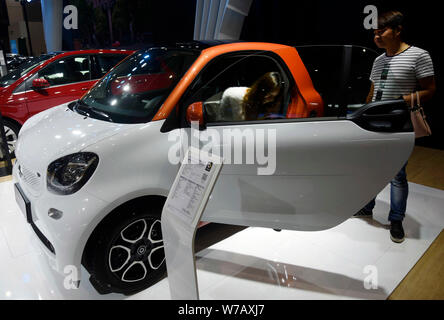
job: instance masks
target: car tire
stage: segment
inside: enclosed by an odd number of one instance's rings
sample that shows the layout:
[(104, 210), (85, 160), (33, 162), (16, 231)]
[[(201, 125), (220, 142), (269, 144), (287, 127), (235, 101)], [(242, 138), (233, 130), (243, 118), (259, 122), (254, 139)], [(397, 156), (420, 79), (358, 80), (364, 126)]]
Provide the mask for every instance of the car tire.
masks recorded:
[(19, 132), (21, 127), (14, 122), (7, 119), (3, 119), (4, 128), (9, 151), (11, 158), (15, 158), (15, 149)]
[(99, 226), (95, 233), (94, 244), (89, 247), (90, 252), (86, 255), (88, 260), (84, 263), (91, 275), (90, 282), (100, 294), (104, 294), (112, 292), (130, 295), (142, 291), (164, 278), (166, 271), (166, 265), (160, 218), (161, 209), (127, 208), (115, 213), (112, 218)]

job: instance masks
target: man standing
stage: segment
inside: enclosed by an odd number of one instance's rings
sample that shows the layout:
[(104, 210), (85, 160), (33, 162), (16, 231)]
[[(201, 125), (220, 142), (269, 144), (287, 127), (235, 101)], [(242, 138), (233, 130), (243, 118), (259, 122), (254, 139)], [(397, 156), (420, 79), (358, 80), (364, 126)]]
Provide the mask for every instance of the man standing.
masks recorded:
[[(372, 83), (367, 102), (402, 98), (410, 107), (411, 103), (411, 93), (418, 91), (421, 103), (430, 99), (436, 91), (433, 64), (430, 56), (427, 51), (417, 47), (409, 45), (403, 41), (403, 15), (397, 11), (388, 11), (378, 16), (378, 28), (374, 32), (374, 42), (380, 48), (385, 49), (385, 53), (375, 59), (370, 77)], [(402, 222), (405, 216), (408, 193), (408, 187), (405, 164), (391, 182), (390, 210), (388, 219), (391, 223), (390, 234), (392, 241), (399, 243), (404, 241), (404, 233)], [(375, 202), (375, 198), (353, 216), (357, 217), (371, 217)], [(416, 93), (413, 97), (416, 106)]]

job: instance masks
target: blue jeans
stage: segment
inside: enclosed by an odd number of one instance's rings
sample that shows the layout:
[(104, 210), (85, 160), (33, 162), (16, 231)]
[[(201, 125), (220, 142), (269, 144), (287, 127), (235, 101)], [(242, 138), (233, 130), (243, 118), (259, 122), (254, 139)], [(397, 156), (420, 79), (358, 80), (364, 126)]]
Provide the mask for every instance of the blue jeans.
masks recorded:
[[(407, 202), (408, 192), (409, 191), (406, 173), (406, 163), (401, 169), (398, 173), (391, 181), (390, 206), (390, 210), (388, 220), (391, 221), (402, 221), (405, 216)], [(373, 199), (363, 209), (370, 211), (375, 207), (375, 199)]]

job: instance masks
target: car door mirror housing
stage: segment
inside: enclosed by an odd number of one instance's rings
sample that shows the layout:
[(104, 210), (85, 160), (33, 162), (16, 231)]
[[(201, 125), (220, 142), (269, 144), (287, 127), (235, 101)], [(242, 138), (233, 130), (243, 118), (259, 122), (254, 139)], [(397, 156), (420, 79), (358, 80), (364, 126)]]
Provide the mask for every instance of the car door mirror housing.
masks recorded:
[(37, 78), (32, 81), (32, 86), (33, 88), (38, 90), (40, 89), (44, 89), (50, 87), (50, 84), (46, 79), (42, 78)]
[(194, 122), (199, 122), (199, 126), (203, 126), (205, 124), (204, 117), (204, 110), (203, 103), (201, 102), (194, 102), (187, 107), (186, 114), (186, 118), (189, 123)]

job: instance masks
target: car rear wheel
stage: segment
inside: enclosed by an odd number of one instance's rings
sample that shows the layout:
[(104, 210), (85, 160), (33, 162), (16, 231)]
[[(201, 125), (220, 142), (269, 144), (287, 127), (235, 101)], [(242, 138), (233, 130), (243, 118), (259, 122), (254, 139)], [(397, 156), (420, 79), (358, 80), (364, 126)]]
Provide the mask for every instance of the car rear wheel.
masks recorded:
[(93, 252), (89, 254), (90, 259), (88, 263), (91, 276), (90, 281), (100, 294), (114, 292), (129, 295), (144, 290), (164, 277), (166, 269), (164, 246), (161, 229), (160, 213), (146, 212), (140, 209), (135, 209), (128, 215), (116, 215), (114, 219), (101, 226), (97, 235), (98, 240)]
[(13, 158), (15, 157), (15, 150), (18, 136), (20, 129), (18, 125), (13, 122), (6, 119), (3, 120), (4, 124), (4, 127), (6, 139), (7, 144), (10, 156)]

